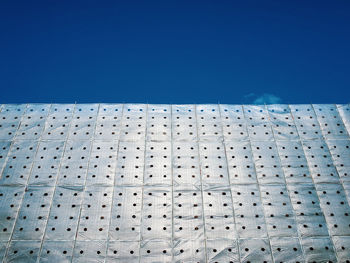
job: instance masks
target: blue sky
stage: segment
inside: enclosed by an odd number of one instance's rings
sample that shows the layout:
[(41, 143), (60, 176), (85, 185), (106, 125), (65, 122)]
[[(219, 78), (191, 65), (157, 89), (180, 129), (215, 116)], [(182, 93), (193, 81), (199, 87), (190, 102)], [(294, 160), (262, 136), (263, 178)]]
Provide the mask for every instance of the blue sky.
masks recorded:
[(0, 16), (0, 103), (40, 102), (134, 102), (157, 103), (311, 103), (349, 103), (350, 90), (350, 1), (343, 0), (335, 1), (269, 1), (205, 1), (163, 1), (49, 1), (1, 1)]

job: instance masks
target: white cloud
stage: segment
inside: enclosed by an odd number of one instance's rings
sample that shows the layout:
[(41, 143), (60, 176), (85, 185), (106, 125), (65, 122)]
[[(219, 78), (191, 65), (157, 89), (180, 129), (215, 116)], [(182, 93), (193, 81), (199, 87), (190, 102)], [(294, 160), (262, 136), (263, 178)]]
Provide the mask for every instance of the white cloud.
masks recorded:
[(244, 102), (248, 104), (277, 104), (282, 103), (282, 98), (279, 97), (273, 94), (267, 93), (263, 93), (262, 95), (258, 95), (254, 93), (250, 93), (244, 96)]
[(253, 104), (277, 104), (282, 103), (282, 99), (279, 97), (275, 95), (267, 93), (265, 93), (255, 99), (253, 102)]
[(256, 96), (256, 94), (254, 93), (250, 93), (245, 95), (244, 94), (244, 99), (250, 99)]

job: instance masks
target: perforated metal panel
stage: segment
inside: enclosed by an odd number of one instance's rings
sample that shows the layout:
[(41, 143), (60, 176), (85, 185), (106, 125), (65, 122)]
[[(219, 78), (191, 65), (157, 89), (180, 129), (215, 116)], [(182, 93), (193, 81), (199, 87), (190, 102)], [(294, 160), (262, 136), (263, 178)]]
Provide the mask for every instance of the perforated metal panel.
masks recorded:
[(236, 262), (350, 262), (350, 105), (159, 105), (133, 104), (35, 104), (5, 105), (0, 105), (0, 259), (4, 262)]

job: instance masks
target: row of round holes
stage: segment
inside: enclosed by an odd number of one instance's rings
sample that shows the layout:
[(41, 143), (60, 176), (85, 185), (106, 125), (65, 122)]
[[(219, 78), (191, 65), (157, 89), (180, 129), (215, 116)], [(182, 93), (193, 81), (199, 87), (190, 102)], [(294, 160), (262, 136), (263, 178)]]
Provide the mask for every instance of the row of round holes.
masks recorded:
[[(35, 251), (31, 250), (30, 249), (29, 254), (33, 254), (34, 252)], [(84, 250), (80, 250), (79, 253), (82, 254), (84, 253)], [(134, 251), (132, 250), (129, 251), (130, 254), (134, 254)], [(165, 254), (167, 253), (167, 250), (163, 250), (162, 253)], [(247, 252), (249, 251), (249, 248), (247, 248), (243, 249)], [(16, 250), (14, 250), (13, 253), (16, 254), (19, 252)], [(116, 254), (119, 252), (116, 250), (114, 250), (113, 253)], [(314, 248), (313, 247), (309, 247), (309, 250), (314, 250)], [(67, 254), (67, 251), (65, 250), (61, 253), (66, 254)], [(264, 252), (265, 250), (265, 248), (261, 248), (261, 251)], [(217, 251), (217, 249), (213, 249), (213, 252), (216, 253)], [(151, 254), (151, 250), (150, 250), (145, 251), (149, 254), (150, 252)], [(294, 247), (293, 250), (295, 251), (299, 250), (298, 249)], [(227, 250), (230, 252), (232, 252), (232, 249), (230, 248)], [(50, 254), (50, 250), (47, 250), (46, 253), (49, 254)], [(101, 254), (101, 252), (100, 251), (96, 251), (97, 254)], [(181, 249), (179, 252), (182, 253), (185, 251)], [(275, 249), (278, 251), (281, 251), (281, 249), (279, 248)], [(326, 245), (325, 250), (329, 250), (329, 249)], [(200, 252), (199, 251), (197, 248), (196, 253)], [(343, 250), (346, 248), (342, 247)], [(231, 260), (230, 262), (232, 262)], [(266, 262), (265, 260), (264, 262)], [(298, 263), (297, 261), (296, 263)]]

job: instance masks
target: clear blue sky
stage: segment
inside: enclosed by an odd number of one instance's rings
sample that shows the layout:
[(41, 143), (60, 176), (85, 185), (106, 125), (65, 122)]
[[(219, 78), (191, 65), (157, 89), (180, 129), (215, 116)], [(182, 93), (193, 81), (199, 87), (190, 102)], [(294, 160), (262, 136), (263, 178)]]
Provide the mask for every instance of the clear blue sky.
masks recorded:
[(175, 1), (169, 0), (151, 1), (73, 1), (20, 1), (0, 1), (0, 103), (29, 102), (127, 102), (170, 103), (250, 103), (257, 101), (296, 103), (346, 103), (350, 101), (350, 0), (330, 1), (279, 1), (249, 1), (217, 1)]

